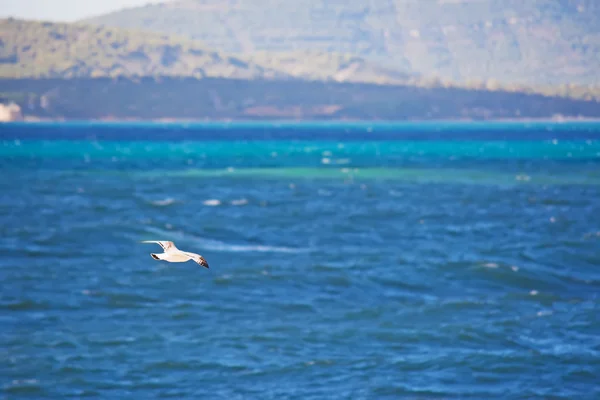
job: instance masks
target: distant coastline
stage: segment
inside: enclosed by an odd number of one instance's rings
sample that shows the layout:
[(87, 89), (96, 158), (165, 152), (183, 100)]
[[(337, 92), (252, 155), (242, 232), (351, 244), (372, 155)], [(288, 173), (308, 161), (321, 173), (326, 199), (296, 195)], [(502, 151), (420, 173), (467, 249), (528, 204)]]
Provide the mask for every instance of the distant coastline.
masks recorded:
[(436, 124), (482, 124), (505, 123), (523, 124), (530, 123), (556, 124), (567, 123), (600, 123), (600, 118), (574, 117), (534, 118), (511, 118), (477, 119), (458, 118), (454, 119), (421, 119), (387, 120), (341, 119), (321, 119), (317, 120), (305, 119), (271, 119), (267, 118), (259, 119), (184, 119), (168, 118), (148, 119), (126, 118), (121, 119), (109, 118), (79, 119), (51, 118), (40, 118), (33, 116), (27, 116), (22, 119), (13, 121), (0, 121), (5, 124), (36, 124), (59, 123), (106, 124), (145, 124), (149, 123), (162, 124), (234, 124), (243, 124), (296, 125), (308, 124), (325, 125), (331, 124), (350, 125), (371, 125)]
[[(136, 26), (126, 27), (116, 20), (98, 25), (83, 23), (67, 24), (9, 18), (0, 19), (0, 27), (7, 37), (7, 52), (0, 63), (0, 121), (124, 121), (190, 123), (208, 121), (552, 121), (579, 121), (600, 119), (600, 93), (592, 51), (573, 42), (572, 32), (544, 49), (535, 47), (539, 62), (527, 62), (532, 56), (515, 60), (512, 53), (520, 51), (519, 45), (499, 46), (499, 37), (514, 42), (514, 32), (493, 31), (491, 24), (483, 31), (464, 31), (462, 38), (487, 36), (490, 51), (484, 52), (468, 51), (449, 56), (462, 39), (447, 48), (446, 38), (432, 47), (430, 35), (425, 42), (419, 42), (420, 32), (412, 32), (409, 41), (417, 47), (403, 55), (385, 46), (376, 46), (388, 59), (398, 57), (397, 63), (388, 64), (368, 52), (361, 55), (331, 52), (335, 41), (317, 37), (330, 51), (293, 48), (245, 53), (224, 49), (220, 41), (208, 47), (189, 33), (180, 37), (148, 22), (156, 19), (139, 18), (147, 12), (160, 17), (164, 9), (137, 9)], [(567, 47), (583, 58), (564, 56), (570, 68), (554, 56), (557, 50)], [(565, 9), (565, 28), (579, 20), (581, 12)], [(183, 21), (195, 12), (183, 6), (178, 12)], [(353, 25), (363, 18), (361, 13), (344, 16)], [(556, 29), (556, 22), (553, 13), (547, 15), (544, 23)], [(399, 40), (397, 49), (408, 49), (400, 36), (385, 40)], [(186, 29), (207, 29), (203, 24), (190, 24)], [(428, 61), (418, 61), (421, 47)], [(530, 34), (520, 37), (524, 44), (530, 43)], [(368, 34), (363, 45), (377, 39)], [(435, 68), (430, 57), (440, 57)], [(416, 57), (414, 66), (403, 61)], [(240, 32), (249, 28), (243, 23)], [(460, 10), (461, 20), (467, 16)], [(507, 63), (500, 68), (500, 59)]]
[(329, 121), (439, 121), (447, 120), (468, 121), (516, 120), (521, 121), (549, 120), (558, 121), (600, 119), (600, 102), (528, 93), (452, 88), (417, 88), (412, 86), (287, 80), (254, 80), (215, 78), (165, 78), (158, 80), (138, 81), (126, 78), (20, 79), (0, 79), (0, 103), (14, 103), (20, 107), (23, 119), (27, 121), (37, 120), (166, 121), (242, 121), (246, 120)]

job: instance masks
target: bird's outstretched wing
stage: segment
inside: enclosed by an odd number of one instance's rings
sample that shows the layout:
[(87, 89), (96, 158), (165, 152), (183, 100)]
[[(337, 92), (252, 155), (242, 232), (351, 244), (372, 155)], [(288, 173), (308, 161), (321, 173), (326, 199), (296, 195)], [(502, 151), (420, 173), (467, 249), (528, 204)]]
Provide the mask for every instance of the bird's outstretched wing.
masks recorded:
[(174, 243), (171, 241), (142, 241), (142, 243), (156, 243), (160, 245), (166, 253), (169, 249), (174, 249), (175, 247)]
[(188, 256), (192, 260), (202, 266), (208, 269), (209, 267), (208, 263), (204, 257), (199, 254), (195, 253), (187, 252), (181, 252)]

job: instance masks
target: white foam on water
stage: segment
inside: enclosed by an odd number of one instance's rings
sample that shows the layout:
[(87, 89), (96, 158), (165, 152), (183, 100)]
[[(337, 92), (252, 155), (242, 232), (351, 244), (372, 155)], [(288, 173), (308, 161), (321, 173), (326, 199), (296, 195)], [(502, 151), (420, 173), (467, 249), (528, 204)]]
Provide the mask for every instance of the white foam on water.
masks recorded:
[(167, 206), (175, 203), (177, 201), (173, 198), (169, 197), (161, 200), (150, 201), (152, 202), (150, 203), (156, 206)]
[(240, 199), (232, 200), (230, 203), (230, 204), (235, 206), (239, 206), (248, 204), (248, 200), (244, 198)]
[(536, 315), (539, 317), (548, 316), (553, 314), (553, 311), (549, 310), (541, 310), (543, 311), (538, 311)]
[(264, 252), (287, 253), (300, 253), (309, 251), (309, 248), (294, 248), (282, 246), (256, 245), (244, 245), (227, 243), (218, 240), (205, 238), (198, 236), (184, 233), (180, 231), (168, 231), (152, 227), (146, 227), (146, 231), (151, 232), (161, 238), (154, 240), (170, 240), (175, 241), (180, 239), (194, 244), (206, 250), (228, 252)]
[(217, 199), (208, 199), (203, 202), (204, 205), (209, 206), (219, 206), (221, 203), (221, 201)]
[(491, 268), (493, 269), (498, 268), (499, 265), (496, 263), (486, 263), (482, 265), (487, 268)]

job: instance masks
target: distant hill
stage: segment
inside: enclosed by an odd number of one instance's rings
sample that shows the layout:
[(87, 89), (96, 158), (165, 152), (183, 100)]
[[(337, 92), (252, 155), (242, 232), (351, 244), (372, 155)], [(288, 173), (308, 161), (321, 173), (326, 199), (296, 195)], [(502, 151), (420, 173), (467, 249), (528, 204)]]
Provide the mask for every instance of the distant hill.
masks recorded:
[(530, 87), (519, 85), (503, 85), (494, 80), (472, 81), (466, 84), (415, 75), (381, 66), (362, 57), (322, 51), (264, 52), (232, 56), (185, 37), (127, 29), (79, 24), (63, 24), (6, 19), (0, 21), (0, 104), (18, 104), (25, 118), (105, 119), (329, 119), (391, 120), (396, 119), (477, 119), (510, 118), (600, 117), (600, 89), (595, 88), (561, 85)]
[(495, 80), (501, 84), (540, 85), (574, 84), (587, 85), (600, 83), (600, 1), (591, 0), (304, 0), (300, 2), (284, 0), (261, 1), (251, 0), (177, 0), (124, 10), (86, 20), (92, 23), (178, 34), (200, 40), (210, 46), (229, 53), (252, 54), (262, 51), (295, 53), (308, 50), (329, 53), (353, 54), (391, 69), (426, 76), (435, 76), (463, 84), (478, 80)]
[(2, 43), (0, 50), (0, 76), (12, 78), (58, 78), (124, 76), (175, 76), (182, 75), (200, 77), (211, 76), (245, 78), (262, 77), (283, 77), (283, 73), (216, 52), (189, 39), (159, 34), (78, 24), (69, 24), (37, 22), (9, 19), (2, 19), (0, 23), (0, 36)]
[(314, 53), (278, 54), (275, 58), (259, 54), (242, 58), (211, 49), (199, 42), (188, 38), (156, 33), (83, 24), (70, 24), (39, 22), (3, 18), (0, 22), (0, 77), (11, 78), (51, 78), (160, 76), (215, 77), (254, 79), (276, 79), (295, 78), (323, 80), (393, 83), (408, 80), (408, 74), (384, 68), (357, 57), (334, 54)]
[(0, 78), (114, 78), (168, 77), (215, 78), (262, 80), (281, 80), (298, 79), (304, 81), (370, 83), (385, 85), (404, 85), (423, 88), (450, 88), (486, 91), (503, 91), (521, 93), (540, 94), (587, 100), (600, 100), (600, 86), (582, 85), (537, 85), (501, 84), (496, 79), (482, 80), (472, 79), (465, 83), (408, 73), (379, 65), (360, 57), (335, 53), (310, 51), (282, 52), (256, 52), (250, 55), (234, 56), (211, 49), (202, 43), (184, 37), (134, 30), (82, 24), (65, 24), (10, 19), (0, 19)]

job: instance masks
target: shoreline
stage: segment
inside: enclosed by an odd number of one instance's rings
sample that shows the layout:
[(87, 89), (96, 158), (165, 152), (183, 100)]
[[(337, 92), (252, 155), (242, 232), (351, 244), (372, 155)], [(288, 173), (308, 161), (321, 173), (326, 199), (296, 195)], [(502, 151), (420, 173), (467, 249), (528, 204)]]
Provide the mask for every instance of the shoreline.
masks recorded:
[(419, 119), (389, 120), (335, 119), (250, 119), (172, 119), (168, 118), (154, 119), (103, 119), (69, 119), (47, 118), (34, 118), (26, 117), (20, 120), (0, 121), (0, 125), (46, 125), (50, 124), (81, 125), (159, 125), (232, 126), (268, 126), (274, 128), (288, 126), (363, 126), (367, 127), (384, 126), (445, 125), (470, 125), (477, 126), (495, 124), (513, 125), (534, 124), (549, 124), (553, 125), (564, 124), (600, 124), (600, 118), (524, 118), (520, 119), (510, 118), (482, 119)]

